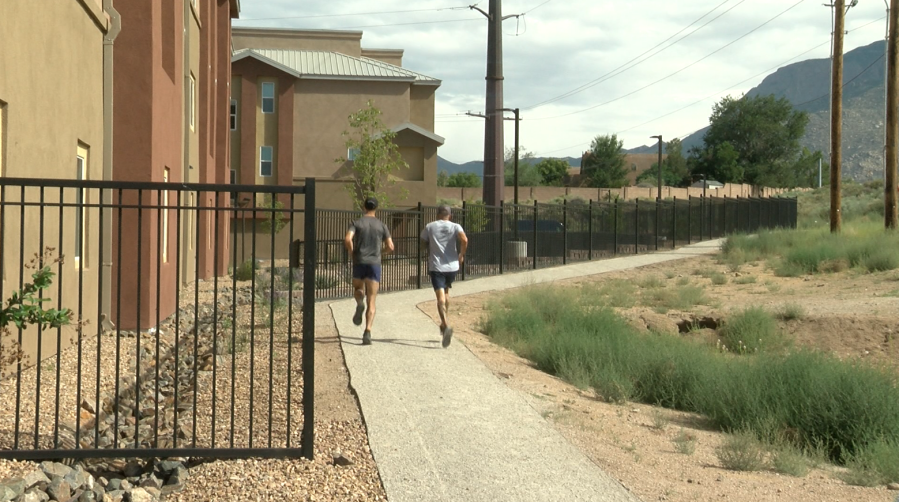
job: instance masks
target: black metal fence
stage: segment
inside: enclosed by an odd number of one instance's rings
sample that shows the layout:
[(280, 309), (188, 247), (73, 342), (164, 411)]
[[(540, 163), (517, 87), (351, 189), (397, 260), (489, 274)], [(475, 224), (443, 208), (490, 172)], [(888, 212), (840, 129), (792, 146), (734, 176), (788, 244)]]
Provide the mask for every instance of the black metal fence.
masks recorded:
[[(302, 186), (280, 187), (159, 183), (134, 183), (0, 178), (0, 299), (28, 289), (32, 274), (47, 266), (54, 275), (51, 287), (32, 291), (45, 308), (70, 309), (72, 323), (59, 327), (5, 325), (0, 360), (0, 458), (33, 459), (115, 457), (312, 457), (313, 443), (315, 257), (309, 248), (302, 269), (276, 257), (277, 242), (271, 228), (284, 226), (283, 233), (313, 241), (316, 235), (314, 179)], [(247, 217), (252, 220), (250, 260), (238, 260), (239, 234)], [(267, 242), (270, 253), (257, 253), (256, 241)], [(238, 208), (236, 200), (250, 202)]]
[[(746, 233), (775, 228), (795, 228), (797, 221), (797, 201), (793, 198), (745, 198), (691, 197), (687, 199), (598, 202), (567, 202), (562, 204), (502, 205), (497, 207), (463, 203), (462, 207), (453, 210), (453, 221), (461, 224), (469, 239), (469, 247), (460, 279), (490, 276), (627, 254), (638, 254), (722, 237), (734, 233)], [(426, 253), (418, 243), (418, 236), (427, 223), (436, 219), (436, 207), (419, 206), (412, 210), (379, 211), (378, 216), (390, 227), (397, 252), (383, 256), (381, 290), (385, 292), (416, 289), (428, 284)], [(318, 209), (317, 213), (318, 229), (316, 241), (316, 297), (320, 299), (347, 297), (352, 295), (350, 258), (344, 248), (343, 237), (350, 223), (359, 216), (356, 212)]]

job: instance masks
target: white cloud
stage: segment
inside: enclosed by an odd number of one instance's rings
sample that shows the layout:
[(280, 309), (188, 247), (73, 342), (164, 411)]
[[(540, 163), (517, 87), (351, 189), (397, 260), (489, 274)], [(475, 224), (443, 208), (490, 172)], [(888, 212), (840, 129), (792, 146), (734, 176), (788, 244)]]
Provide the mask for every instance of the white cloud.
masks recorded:
[[(666, 139), (682, 136), (706, 126), (713, 102), (728, 94), (738, 95), (749, 90), (781, 64), (813, 47), (820, 46), (796, 60), (828, 57), (831, 11), (816, 1), (803, 1), (764, 27), (758, 27), (798, 2), (791, 0), (707, 0), (699, 2), (672, 2), (665, 0), (598, 1), (594, 0), (552, 0), (519, 19), (508, 19), (504, 25), (504, 107), (522, 107), (521, 143), (539, 155), (579, 156), (596, 134), (619, 133), (627, 149), (652, 142), (649, 135), (662, 134)], [(487, 24), (482, 15), (466, 8), (436, 11), (448, 7), (464, 7), (467, 3), (450, 0), (422, 0), (413, 3), (397, 0), (298, 3), (294, 0), (242, 0), (241, 19), (234, 25), (314, 29), (351, 29), (363, 31), (363, 47), (405, 49), (404, 66), (444, 81), (437, 95), (437, 132), (448, 140), (439, 155), (459, 163), (483, 157), (483, 120), (463, 116), (465, 111), (484, 111)], [(845, 51), (883, 39), (885, 26), (885, 4), (867, 0), (848, 11)], [(532, 109), (525, 108), (563, 94), (599, 78), (670, 37), (723, 2), (722, 7), (673, 39), (678, 39), (722, 13), (720, 17), (673, 46), (622, 73), (561, 100)], [(505, 0), (503, 15), (525, 12), (543, 3), (539, 0)], [(508, 121), (505, 138), (507, 146), (512, 146), (512, 121)], [(755, 28), (755, 32), (725, 48), (721, 48)], [(428, 10), (378, 15), (374, 12)], [(766, 70), (765, 74), (735, 85)], [(478, 4), (487, 11), (488, 0)], [(700, 103), (686, 106), (712, 95)]]

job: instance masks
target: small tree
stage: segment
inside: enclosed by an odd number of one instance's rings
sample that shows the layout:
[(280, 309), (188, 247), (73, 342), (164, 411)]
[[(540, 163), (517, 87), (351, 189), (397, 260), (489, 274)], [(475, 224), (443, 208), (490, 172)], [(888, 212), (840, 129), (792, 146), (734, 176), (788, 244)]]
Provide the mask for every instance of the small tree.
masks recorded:
[(63, 262), (62, 257), (51, 259), (54, 249), (48, 247), (43, 254), (38, 254), (24, 267), (36, 270), (32, 275), (32, 282), (24, 284), (22, 290), (13, 292), (10, 298), (0, 305), (0, 377), (5, 377), (7, 367), (23, 359), (24, 354), (17, 342), (13, 339), (10, 325), (23, 330), (31, 326), (38, 326), (44, 329), (55, 328), (70, 324), (73, 314), (71, 310), (44, 309), (42, 304), (51, 300), (48, 298), (40, 298), (40, 291), (48, 289), (51, 285), (54, 274), (51, 270), (51, 266)]
[(570, 168), (568, 162), (557, 158), (548, 158), (542, 160), (536, 164), (536, 168), (542, 179), (542, 184), (548, 186), (562, 186)]
[(260, 210), (265, 209), (264, 218), (259, 224), (260, 230), (265, 233), (279, 233), (289, 221), (290, 217), (287, 213), (280, 211), (284, 209), (284, 204), (271, 194), (266, 194), (262, 200), (258, 201), (257, 206)]
[(473, 188), (482, 186), (482, 180), (477, 174), (468, 172), (461, 172), (453, 174), (449, 177), (446, 183), (446, 187), (469, 187)]
[[(382, 113), (369, 99), (366, 106), (348, 117), (350, 129), (343, 132), (347, 149), (355, 154), (352, 160), (353, 183), (346, 188), (357, 209), (361, 209), (364, 200), (370, 196), (378, 199), (382, 207), (390, 207), (392, 203), (386, 189), (396, 184), (390, 173), (409, 167), (400, 155), (398, 146), (394, 143), (395, 133), (385, 126), (380, 117)], [(346, 158), (341, 157), (335, 160), (340, 164), (347, 162)], [(399, 198), (404, 199), (407, 191), (401, 189)]]
[(618, 188), (628, 185), (626, 164), (623, 149), (623, 141), (619, 140), (616, 134), (598, 136), (592, 141), (590, 151), (586, 153), (582, 161), (582, 173), (592, 187), (605, 188)]
[[(529, 151), (524, 147), (519, 147), (519, 168), (518, 170), (519, 186), (541, 186), (542, 179), (536, 168), (535, 157), (534, 153)], [(505, 150), (504, 169), (504, 178), (505, 186), (514, 186), (514, 166), (515, 152), (513, 148), (509, 148)]]
[(437, 176), (437, 186), (439, 187), (443, 187), (447, 186), (447, 184), (449, 177), (448, 172), (444, 170), (440, 170)]

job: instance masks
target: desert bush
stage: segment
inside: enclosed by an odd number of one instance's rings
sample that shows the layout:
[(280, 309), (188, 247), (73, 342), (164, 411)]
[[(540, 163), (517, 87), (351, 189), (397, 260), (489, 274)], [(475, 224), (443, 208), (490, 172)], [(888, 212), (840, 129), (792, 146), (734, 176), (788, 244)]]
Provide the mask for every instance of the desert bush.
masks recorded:
[(695, 434), (687, 432), (682, 429), (672, 440), (676, 452), (685, 455), (692, 455), (695, 451), (697, 440)]
[(744, 285), (751, 284), (755, 284), (757, 281), (757, 277), (749, 275), (742, 275), (744, 276), (737, 277), (734, 281), (735, 284)]
[(727, 283), (728, 281), (727, 277), (723, 274), (719, 273), (715, 273), (710, 276), (710, 279), (713, 285), (723, 285)]
[(776, 315), (781, 319), (786, 321), (803, 319), (806, 315), (804, 307), (802, 305), (795, 303), (786, 303), (779, 308)]
[(755, 435), (748, 431), (739, 431), (727, 435), (722, 445), (716, 448), (716, 455), (724, 468), (737, 471), (759, 471), (765, 466), (765, 450)]
[(774, 449), (772, 453), (771, 463), (773, 468), (776, 472), (796, 477), (804, 477), (810, 471), (809, 461), (804, 453), (788, 443)]
[[(749, 431), (762, 438), (788, 437), (790, 444), (803, 451), (814, 451), (838, 463), (859, 457), (872, 445), (885, 441), (885, 452), (899, 441), (899, 393), (892, 370), (861, 361), (842, 361), (831, 355), (807, 350), (774, 351), (762, 350), (752, 357), (737, 357), (715, 351), (701, 340), (640, 332), (612, 310), (580, 298), (587, 290), (540, 287), (525, 288), (498, 298), (489, 305), (482, 329), (496, 342), (535, 362), (536, 367), (585, 388), (592, 387), (599, 396), (615, 403), (630, 400), (703, 414), (712, 426), (723, 431)], [(750, 308), (739, 323), (730, 318), (729, 325), (769, 323), (777, 327), (770, 313)], [(744, 332), (762, 340), (761, 348), (777, 346), (750, 326)]]
[(782, 348), (785, 340), (772, 315), (761, 307), (749, 307), (743, 310), (735, 312), (725, 321), (718, 334), (723, 345), (729, 352), (739, 354), (756, 353), (762, 350)]
[(236, 280), (241, 281), (247, 281), (252, 279), (256, 269), (259, 267), (253, 259), (247, 260), (237, 266), (234, 270), (234, 276)]

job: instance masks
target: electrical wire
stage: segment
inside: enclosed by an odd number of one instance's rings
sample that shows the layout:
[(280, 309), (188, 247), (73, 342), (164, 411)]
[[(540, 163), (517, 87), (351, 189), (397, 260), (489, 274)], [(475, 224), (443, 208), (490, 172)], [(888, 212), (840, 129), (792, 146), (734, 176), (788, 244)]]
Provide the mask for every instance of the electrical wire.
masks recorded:
[(605, 102), (572, 112), (554, 116), (533, 118), (530, 120), (548, 120), (566, 117), (578, 114), (598, 108), (615, 102), (638, 93), (644, 90), (668, 79), (688, 69), (741, 40), (782, 16), (806, 0), (800, 0), (794, 4), (750, 31), (701, 58), (674, 72), (653, 82), (628, 93)]
[(666, 39), (616, 68), (593, 80), (553, 98), (548, 99), (533, 105), (522, 108), (522, 110), (530, 110), (568, 97), (615, 77), (644, 62), (682, 41), (735, 8), (746, 0), (741, 0), (722, 13), (676, 41), (642, 60), (639, 59), (673, 39), (732, 0), (725, 0), (712, 9)]

